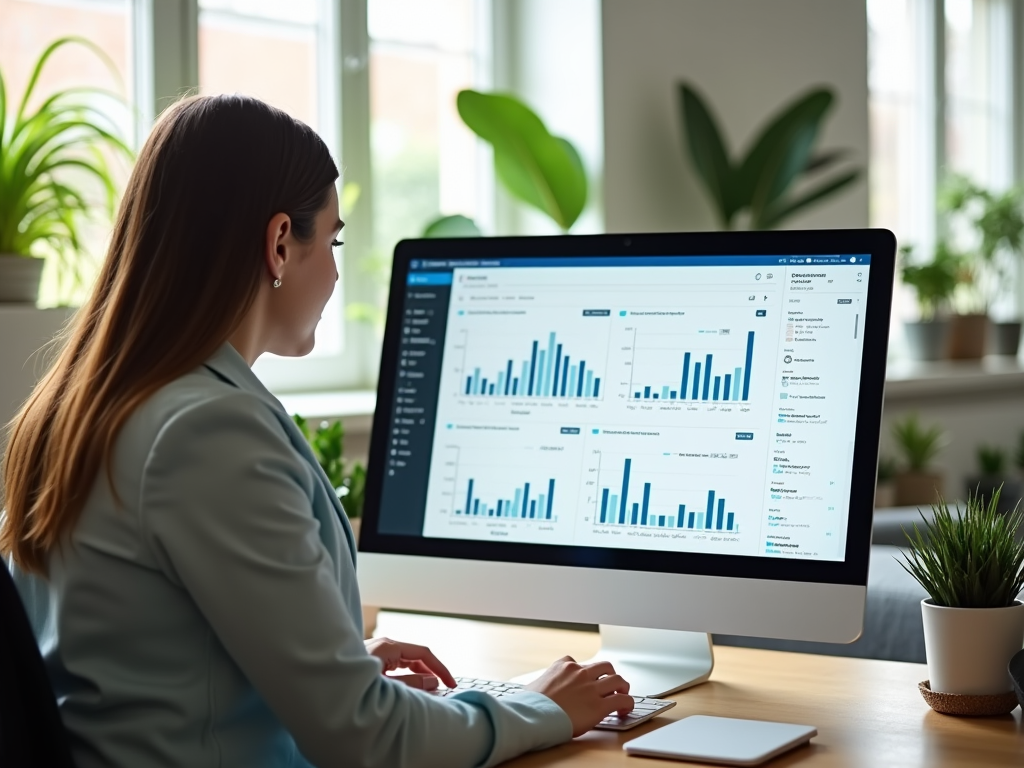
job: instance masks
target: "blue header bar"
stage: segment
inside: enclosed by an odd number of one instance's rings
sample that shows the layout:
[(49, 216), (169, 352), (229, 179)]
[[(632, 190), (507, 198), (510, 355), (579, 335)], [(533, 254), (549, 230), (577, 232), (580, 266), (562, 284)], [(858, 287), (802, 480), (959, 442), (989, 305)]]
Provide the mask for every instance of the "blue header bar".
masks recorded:
[(449, 271), (458, 268), (488, 268), (589, 267), (730, 267), (825, 265), (839, 266), (843, 265), (862, 266), (870, 264), (870, 254), (823, 254), (810, 256), (800, 255), (704, 255), (668, 256), (598, 256), (537, 258), (533, 257), (514, 257), (490, 259), (418, 259), (410, 262), (410, 269), (414, 272), (427, 272)]
[(432, 286), (451, 285), (453, 281), (453, 274), (451, 271), (443, 272), (438, 272), (428, 272), (412, 273), (408, 275), (407, 284), (411, 286)]

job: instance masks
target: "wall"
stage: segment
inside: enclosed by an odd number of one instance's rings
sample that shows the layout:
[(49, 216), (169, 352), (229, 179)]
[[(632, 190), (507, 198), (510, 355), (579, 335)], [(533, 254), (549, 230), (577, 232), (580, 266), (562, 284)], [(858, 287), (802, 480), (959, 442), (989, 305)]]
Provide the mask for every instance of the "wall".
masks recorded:
[[(855, 162), (866, 167), (868, 157), (867, 28), (865, 3), (854, 0), (603, 0), (605, 179), (605, 219), (608, 232), (715, 229), (715, 219), (684, 153), (676, 83), (683, 78), (694, 83), (707, 98), (728, 137), (733, 156), (745, 146), (755, 128), (791, 98), (814, 84), (829, 84), (839, 97), (828, 119), (821, 146), (850, 148)], [(860, 227), (868, 225), (868, 188), (864, 178), (840, 196), (788, 221), (787, 227)]]

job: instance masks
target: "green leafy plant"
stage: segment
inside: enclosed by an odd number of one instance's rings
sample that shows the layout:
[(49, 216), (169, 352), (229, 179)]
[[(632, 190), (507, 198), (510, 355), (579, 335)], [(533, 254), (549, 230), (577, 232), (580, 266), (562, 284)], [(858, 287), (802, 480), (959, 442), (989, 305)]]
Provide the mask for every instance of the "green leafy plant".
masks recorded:
[(344, 428), (341, 421), (322, 421), (316, 429), (311, 429), (306, 419), (295, 413), (293, 420), (310, 445), (314, 455), (338, 495), (349, 518), (356, 519), (362, 516), (365, 497), (366, 471), (364, 466), (358, 462), (346, 460), (343, 455), (344, 445)]
[(977, 449), (977, 458), (980, 471), (983, 476), (999, 476), (1003, 475), (1006, 469), (1008, 456), (1005, 450), (997, 446), (980, 445)]
[(546, 214), (565, 232), (569, 231), (584, 209), (588, 192), (587, 176), (578, 152), (568, 140), (552, 135), (538, 116), (517, 98), (503, 94), (487, 94), (464, 89), (457, 95), (457, 109), (464, 123), (481, 138), (491, 144), (494, 150), (494, 165), (497, 178), (514, 197)]
[(878, 463), (877, 474), (877, 484), (883, 484), (892, 481), (898, 472), (898, 463), (893, 457), (885, 456), (880, 456)]
[(904, 246), (900, 251), (900, 269), (903, 282), (913, 288), (915, 292), (922, 320), (933, 320), (941, 311), (947, 308), (954, 293), (964, 276), (962, 255), (953, 251), (945, 241), (941, 241), (936, 247), (934, 257), (931, 262), (920, 264), (912, 263), (913, 246)]
[(477, 237), (481, 236), (481, 232), (473, 220), (463, 215), (457, 214), (455, 215), (443, 216), (428, 224), (422, 235), (423, 238), (446, 238)]
[[(693, 165), (716, 211), (722, 229), (734, 229), (740, 213), (747, 212), (751, 229), (774, 229), (794, 214), (839, 192), (859, 177), (861, 169), (852, 169), (823, 178), (819, 176), (847, 157), (846, 150), (814, 151), (822, 126), (835, 98), (828, 88), (814, 88), (784, 106), (761, 130), (743, 157), (731, 161), (726, 139), (710, 109), (694, 87), (682, 82), (678, 86), (686, 146)], [(798, 183), (815, 177), (819, 180), (800, 194), (793, 191)]]
[[(108, 219), (113, 216), (118, 192), (115, 175), (109, 160), (117, 156), (129, 161), (134, 155), (115, 121), (100, 105), (105, 103), (126, 107), (121, 96), (101, 88), (79, 87), (58, 90), (42, 100), (38, 107), (30, 106), (41, 74), (51, 57), (64, 47), (81, 46), (96, 55), (117, 78), (116, 67), (107, 54), (92, 42), (79, 37), (63, 37), (50, 44), (36, 62), (18, 107), (9, 115), (6, 86), (0, 73), (0, 253), (26, 256), (52, 256), (57, 258), (62, 291), (74, 290), (82, 279), (79, 263), (84, 250), (83, 225), (99, 211), (104, 211)], [(97, 189), (103, 201), (99, 205), (94, 199)]]
[(1024, 472), (1024, 432), (1022, 432), (1019, 439), (1015, 457), (1015, 464), (1018, 470)]
[(917, 414), (910, 414), (903, 419), (893, 424), (892, 434), (897, 445), (901, 451), (908, 470), (914, 472), (922, 472), (926, 471), (934, 458), (945, 445), (945, 433), (938, 425), (927, 428), (922, 426)]
[(963, 511), (958, 505), (952, 511), (944, 499), (933, 505), (933, 520), (922, 514), (924, 532), (915, 524), (913, 534), (905, 531), (909, 548), (900, 563), (927, 591), (933, 603), (940, 606), (964, 608), (995, 608), (1012, 606), (1024, 586), (1024, 542), (1017, 542), (1015, 535), (1024, 517), (1019, 505), (1009, 514), (998, 513), (999, 495), (998, 489), (987, 501), (975, 495), (970, 495)]

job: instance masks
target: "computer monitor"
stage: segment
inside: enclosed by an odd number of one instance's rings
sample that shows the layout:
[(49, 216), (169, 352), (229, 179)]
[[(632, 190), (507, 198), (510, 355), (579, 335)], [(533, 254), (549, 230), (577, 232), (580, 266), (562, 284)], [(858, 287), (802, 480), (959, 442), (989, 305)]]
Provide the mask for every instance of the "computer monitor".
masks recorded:
[(358, 569), (364, 599), (368, 604), (441, 612), (600, 624), (603, 652), (640, 693), (658, 696), (708, 678), (714, 660), (706, 632), (842, 643), (854, 641), (862, 628), (895, 254), (895, 236), (884, 230), (617, 235), (405, 241), (396, 247), (370, 454)]

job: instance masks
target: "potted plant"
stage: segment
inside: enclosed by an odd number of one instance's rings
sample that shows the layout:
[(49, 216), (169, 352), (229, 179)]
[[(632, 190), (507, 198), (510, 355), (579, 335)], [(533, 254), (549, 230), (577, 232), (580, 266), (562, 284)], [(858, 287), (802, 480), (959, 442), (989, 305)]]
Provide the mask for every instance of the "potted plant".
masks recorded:
[(1005, 513), (1015, 508), (1022, 497), (1022, 482), (1008, 475), (1009, 455), (1005, 449), (995, 446), (981, 445), (977, 450), (979, 474), (968, 479), (966, 483), (966, 492), (977, 496), (983, 501), (999, 493), (1000, 497), (999, 511)]
[[(315, 429), (311, 429), (307, 420), (298, 414), (293, 414), (293, 420), (309, 444), (315, 457), (335, 491), (349, 520), (356, 542), (358, 542), (365, 497), (366, 469), (362, 463), (344, 458), (344, 427), (340, 419), (333, 422), (321, 421)], [(375, 629), (380, 608), (364, 605), (362, 611), (365, 637), (370, 637)]]
[(40, 75), (54, 53), (67, 46), (81, 46), (98, 56), (117, 77), (115, 65), (99, 47), (79, 37), (64, 37), (47, 46), (36, 63), (18, 106), (9, 113), (2, 72), (0, 76), (0, 207), (0, 302), (33, 304), (37, 301), (44, 256), (56, 259), (62, 292), (73, 290), (81, 279), (78, 260), (84, 250), (83, 224), (102, 210), (111, 219), (116, 203), (117, 188), (110, 160), (114, 157), (129, 159), (133, 156), (115, 121), (97, 105), (111, 102), (124, 106), (119, 96), (98, 88), (79, 87), (57, 91), (40, 100), (33, 98)]
[[(913, 534), (907, 533), (908, 548), (901, 563), (930, 596), (922, 601), (923, 619), (930, 691), (973, 696), (996, 696), (1012, 691), (1007, 664), (1024, 642), (1024, 605), (1017, 598), (1024, 585), (1024, 543), (1017, 542), (1014, 535), (1024, 516), (1019, 506), (1009, 514), (998, 513), (998, 491), (986, 502), (976, 496), (969, 496), (965, 509), (952, 510), (941, 498), (933, 507), (933, 519), (922, 516), (927, 536), (915, 525)], [(1017, 704), (1012, 693), (1009, 697), (1011, 708)]]
[(943, 475), (930, 468), (932, 461), (945, 444), (945, 433), (939, 426), (923, 427), (917, 415), (911, 413), (903, 419), (893, 424), (892, 435), (898, 449), (902, 454), (904, 465), (895, 477), (895, 501), (898, 506), (910, 506), (922, 504), (930, 504), (942, 495), (943, 483)]
[(878, 463), (875, 500), (875, 509), (882, 509), (896, 506), (896, 498), (895, 479), (898, 469), (898, 464), (893, 457), (881, 456)]
[(949, 322), (947, 315), (950, 300), (961, 277), (961, 256), (953, 251), (946, 242), (940, 240), (931, 263), (917, 264), (912, 262), (913, 246), (904, 246), (900, 251), (900, 269), (903, 282), (915, 291), (920, 317), (917, 322), (905, 322), (904, 327), (910, 355), (914, 360), (929, 361), (943, 359), (947, 354), (949, 331)]

